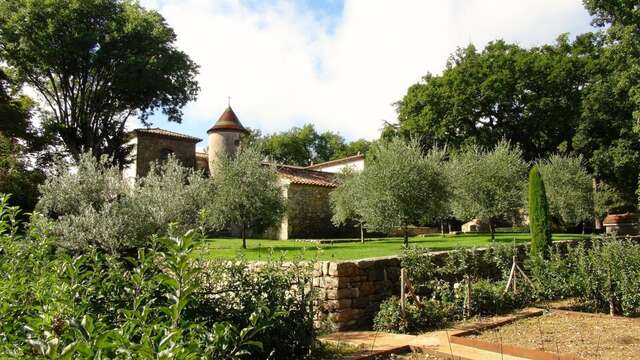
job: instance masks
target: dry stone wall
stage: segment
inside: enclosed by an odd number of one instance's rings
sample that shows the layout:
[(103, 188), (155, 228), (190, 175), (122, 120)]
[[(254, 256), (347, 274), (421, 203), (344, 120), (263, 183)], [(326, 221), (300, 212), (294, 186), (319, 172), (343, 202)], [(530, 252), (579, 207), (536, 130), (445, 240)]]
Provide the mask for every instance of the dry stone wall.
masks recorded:
[[(347, 330), (370, 327), (381, 303), (390, 296), (400, 294), (400, 277), (401, 261), (398, 256), (386, 257), (347, 261), (322, 261), (315, 264), (313, 278), (313, 285), (317, 294), (318, 324), (329, 325), (334, 330)], [(452, 251), (430, 252), (434, 264), (444, 264), (446, 259)], [(585, 242), (578, 240), (556, 242), (562, 250), (579, 242)], [(527, 245), (518, 245), (519, 261), (523, 261)], [(480, 253), (487, 249), (475, 249)]]
[(400, 261), (399, 257), (390, 257), (368, 260), (346, 261), (336, 262), (324, 261), (316, 264), (314, 272), (313, 284), (318, 296), (319, 322), (330, 324), (333, 329), (344, 330), (369, 326), (382, 301), (393, 294), (399, 293)]

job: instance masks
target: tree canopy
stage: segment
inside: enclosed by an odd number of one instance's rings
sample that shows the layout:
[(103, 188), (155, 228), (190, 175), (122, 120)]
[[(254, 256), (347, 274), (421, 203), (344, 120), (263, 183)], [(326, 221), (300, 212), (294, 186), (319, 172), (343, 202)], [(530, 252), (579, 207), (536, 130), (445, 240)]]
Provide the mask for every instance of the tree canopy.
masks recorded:
[(448, 172), (452, 187), (452, 209), (455, 216), (462, 220), (470, 220), (476, 218), (489, 224), (492, 238), (494, 238), (495, 226), (496, 222), (501, 219), (516, 219), (524, 204), (524, 195), (525, 181), (528, 165), (522, 158), (522, 153), (520, 149), (505, 141), (501, 141), (491, 150), (484, 149), (478, 146), (471, 146), (464, 150), (453, 154), (452, 158), (448, 165)]
[(208, 208), (210, 223), (220, 228), (228, 226), (238, 226), (241, 232), (243, 244), (243, 248), (246, 248), (246, 231), (251, 230), (256, 234), (278, 223), (284, 214), (285, 204), (275, 166), (262, 164), (263, 155), (257, 146), (248, 146), (242, 148), (236, 156), (224, 156), (219, 159), (212, 173), (213, 185), (215, 189), (215, 195), (212, 199)]
[(582, 222), (593, 218), (594, 211), (593, 196), (593, 183), (592, 178), (588, 173), (583, 166), (583, 160), (582, 156), (574, 157), (557, 155), (553, 155), (548, 159), (539, 163), (538, 169), (543, 179), (547, 197), (550, 214), (568, 225), (576, 225)]
[(637, 21), (638, 9), (636, 3), (605, 0), (586, 0), (585, 5), (594, 17), (594, 24), (607, 27), (600, 31), (579, 35), (572, 41), (566, 34), (560, 35), (554, 44), (526, 48), (500, 40), (491, 42), (481, 51), (471, 45), (453, 52), (442, 75), (428, 74), (419, 82), (408, 89), (406, 94), (397, 104), (399, 124), (385, 128), (383, 136), (418, 136), (425, 146), (445, 145), (453, 151), (472, 144), (491, 148), (502, 138), (521, 148), (525, 161), (532, 161), (559, 153), (565, 155), (583, 155), (588, 172), (600, 181), (610, 184), (630, 203), (636, 189), (640, 165), (640, 32)]
[(253, 130), (250, 136), (250, 142), (257, 143), (261, 145), (262, 150), (267, 157), (277, 162), (291, 165), (306, 166), (316, 163), (327, 161), (367, 152), (370, 146), (370, 142), (364, 139), (359, 139), (352, 142), (348, 142), (341, 136), (334, 132), (327, 131), (322, 133), (318, 133), (312, 124), (307, 124), (301, 127), (294, 127), (286, 131), (268, 135), (263, 135), (258, 131)]
[(399, 227), (403, 229), (405, 247), (408, 243), (407, 227), (423, 220), (436, 218), (440, 215), (449, 195), (449, 189), (443, 169), (442, 153), (438, 151), (432, 151), (425, 156), (422, 151), (420, 145), (415, 141), (406, 142), (398, 138), (377, 144), (369, 152), (365, 167), (360, 176), (361, 185), (366, 191), (360, 192), (359, 215), (366, 224), (367, 228), (386, 231), (394, 227)]
[(333, 213), (332, 222), (337, 226), (345, 225), (350, 221), (357, 222), (360, 227), (361, 233), (361, 242), (364, 242), (364, 237), (363, 220), (361, 216), (362, 208), (362, 203), (363, 192), (367, 190), (362, 186), (361, 176), (350, 167), (345, 167), (337, 176), (338, 187), (330, 193), (330, 201)]
[(187, 55), (175, 47), (176, 35), (159, 13), (142, 8), (137, 2), (121, 0), (72, 0), (68, 1), (24, 0), (7, 0), (0, 3), (0, 56), (20, 79), (37, 91), (44, 101), (48, 113), (42, 124), (53, 131), (64, 144), (69, 154), (77, 161), (84, 152), (91, 152), (94, 156), (109, 155), (116, 163), (122, 163), (126, 156), (126, 121), (133, 116), (137, 116), (147, 124), (150, 116), (159, 110), (171, 121), (181, 122), (181, 108), (196, 96), (198, 88), (195, 78), (198, 67)]

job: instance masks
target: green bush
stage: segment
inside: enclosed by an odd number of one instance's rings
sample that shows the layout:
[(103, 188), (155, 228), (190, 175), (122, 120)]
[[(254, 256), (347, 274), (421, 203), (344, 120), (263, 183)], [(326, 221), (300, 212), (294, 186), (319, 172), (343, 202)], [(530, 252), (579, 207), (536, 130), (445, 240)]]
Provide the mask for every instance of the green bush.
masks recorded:
[(531, 269), (531, 276), (540, 299), (553, 299), (571, 297), (577, 297), (584, 308), (588, 310), (602, 312), (610, 312), (630, 316), (640, 315), (640, 261), (640, 244), (624, 239), (607, 238), (594, 241), (589, 249), (581, 246), (573, 249), (569, 248), (565, 255), (558, 250), (552, 252), (548, 259), (532, 259), (527, 266)]
[(521, 289), (516, 293), (511, 291), (505, 292), (506, 282), (494, 282), (486, 279), (482, 279), (472, 283), (471, 288), (471, 307), (470, 311), (471, 315), (494, 315), (507, 313), (526, 306), (531, 303), (533, 296), (530, 288)]
[(212, 188), (207, 179), (192, 170), (183, 167), (173, 158), (162, 164), (155, 164), (146, 178), (137, 181), (123, 178), (118, 168), (110, 166), (106, 158), (97, 160), (89, 154), (84, 154), (74, 172), (66, 164), (58, 164), (57, 176), (51, 176), (40, 188), (42, 196), (36, 208), (51, 221), (52, 233), (58, 240), (58, 245), (71, 250), (86, 250), (93, 245), (113, 254), (133, 249), (148, 243), (150, 236), (154, 234), (166, 234), (170, 223), (175, 223), (182, 231), (199, 225), (199, 212), (211, 198)]
[[(56, 247), (49, 234), (48, 222), (33, 221), (23, 237), (16, 232), (18, 209), (6, 207), (7, 197), (0, 197), (0, 279), (0, 354), (0, 358), (173, 358), (177, 359), (198, 358), (232, 359), (247, 358), (297, 358), (299, 354), (306, 354), (314, 337), (311, 327), (313, 296), (307, 290), (310, 286), (308, 273), (295, 263), (288, 271), (274, 267), (254, 273), (248, 269), (235, 273), (237, 264), (226, 264), (206, 269), (193, 256), (199, 236), (193, 231), (181, 232), (174, 226), (170, 226), (166, 236), (155, 236), (132, 257), (122, 258), (89, 246), (79, 255)], [(292, 289), (293, 280), (299, 289)]]
[(456, 318), (458, 314), (453, 304), (444, 302), (431, 300), (415, 301), (408, 301), (405, 306), (404, 315), (402, 311), (399, 298), (394, 296), (384, 301), (374, 319), (374, 330), (381, 331), (399, 333), (416, 333), (439, 328), (445, 327), (448, 323)]

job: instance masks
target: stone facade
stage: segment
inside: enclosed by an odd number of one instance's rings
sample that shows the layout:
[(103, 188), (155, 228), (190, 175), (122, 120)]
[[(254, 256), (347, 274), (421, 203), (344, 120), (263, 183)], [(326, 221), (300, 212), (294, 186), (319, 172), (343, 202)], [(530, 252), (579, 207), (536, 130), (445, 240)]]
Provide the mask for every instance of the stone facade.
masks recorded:
[(344, 230), (334, 226), (331, 221), (332, 216), (332, 212), (329, 199), (329, 195), (333, 188), (318, 186), (298, 184), (289, 184), (287, 191), (287, 207), (286, 226), (289, 239), (302, 238), (324, 238), (344, 236)]
[(161, 160), (169, 155), (173, 155), (181, 162), (183, 166), (194, 168), (196, 163), (195, 156), (196, 148), (196, 142), (183, 139), (170, 137), (148, 133), (138, 133), (134, 158), (135, 174), (136, 177), (144, 177), (149, 171), (151, 162)]

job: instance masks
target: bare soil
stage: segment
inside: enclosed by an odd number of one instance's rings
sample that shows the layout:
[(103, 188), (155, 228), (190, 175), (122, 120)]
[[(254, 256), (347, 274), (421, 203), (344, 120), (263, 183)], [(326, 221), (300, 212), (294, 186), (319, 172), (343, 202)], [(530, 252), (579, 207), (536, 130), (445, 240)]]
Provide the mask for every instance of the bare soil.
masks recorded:
[(476, 335), (470, 335), (470, 337), (489, 342), (507, 344), (557, 353), (570, 353), (585, 359), (640, 359), (640, 319), (612, 317), (606, 315), (580, 314), (576, 315), (553, 311), (544, 315), (518, 321), (495, 329), (487, 330)]

